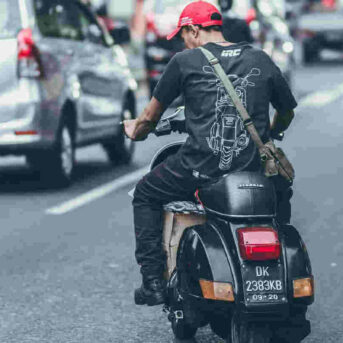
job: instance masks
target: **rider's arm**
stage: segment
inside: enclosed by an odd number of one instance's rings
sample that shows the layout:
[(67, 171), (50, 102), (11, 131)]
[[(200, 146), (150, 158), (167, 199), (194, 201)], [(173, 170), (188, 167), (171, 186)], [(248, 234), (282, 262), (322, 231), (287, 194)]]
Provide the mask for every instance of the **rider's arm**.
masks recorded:
[(130, 138), (137, 141), (146, 139), (149, 133), (154, 130), (163, 112), (181, 92), (181, 74), (179, 65), (177, 61), (177, 55), (175, 55), (168, 64), (163, 74), (154, 91), (152, 99), (142, 113), (137, 119), (124, 121), (126, 135)]
[(271, 102), (276, 111), (271, 124), (272, 136), (276, 136), (284, 131), (288, 128), (294, 117), (294, 108), (298, 105), (287, 82), (279, 69), (271, 59), (270, 61), (270, 70), (272, 74), (271, 81)]
[(124, 120), (125, 131), (126, 135), (133, 140), (137, 141), (141, 141), (146, 139), (150, 132), (154, 130), (163, 112), (163, 107), (161, 103), (154, 97), (152, 98), (147, 106), (143, 111), (139, 117), (133, 120)]
[(294, 112), (293, 109), (282, 112), (280, 112), (276, 111), (272, 121), (271, 127), (271, 131), (273, 131), (273, 133), (277, 135), (281, 133), (287, 129), (292, 121), (294, 117)]

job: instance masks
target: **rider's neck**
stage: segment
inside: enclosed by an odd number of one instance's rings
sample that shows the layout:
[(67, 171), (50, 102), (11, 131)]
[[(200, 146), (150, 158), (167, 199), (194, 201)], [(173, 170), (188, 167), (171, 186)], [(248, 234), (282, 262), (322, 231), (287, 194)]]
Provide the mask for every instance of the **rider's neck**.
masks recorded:
[(208, 43), (213, 43), (218, 44), (224, 46), (229, 46), (233, 44), (235, 44), (234, 43), (226, 41), (222, 33), (221, 32), (213, 31), (208, 32), (201, 29), (199, 37), (199, 41), (200, 45), (204, 45)]

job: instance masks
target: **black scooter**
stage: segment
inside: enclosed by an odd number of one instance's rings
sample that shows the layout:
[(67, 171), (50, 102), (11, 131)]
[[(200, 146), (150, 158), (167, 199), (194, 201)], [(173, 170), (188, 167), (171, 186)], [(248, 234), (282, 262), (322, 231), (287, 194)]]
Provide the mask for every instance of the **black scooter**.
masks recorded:
[[(175, 203), (167, 205), (165, 210), (193, 214), (206, 217), (202, 224), (192, 225), (184, 230), (177, 249), (176, 268), (168, 274), (167, 299), (164, 310), (168, 315), (175, 336), (179, 339), (192, 339), (198, 328), (209, 324), (214, 333), (232, 343), (300, 343), (310, 332), (310, 323), (306, 318), (307, 307), (314, 302), (313, 277), (309, 257), (304, 244), (297, 230), (291, 225), (279, 225), (275, 218), (276, 199), (273, 183), (261, 174), (252, 172), (236, 172), (198, 189), (195, 204)], [(183, 132), (185, 128), (184, 114), (179, 110), (171, 116), (161, 119), (155, 131), (155, 135), (165, 135), (175, 131)], [(158, 152), (151, 164), (152, 169), (170, 155), (176, 153), (182, 143), (168, 144)]]

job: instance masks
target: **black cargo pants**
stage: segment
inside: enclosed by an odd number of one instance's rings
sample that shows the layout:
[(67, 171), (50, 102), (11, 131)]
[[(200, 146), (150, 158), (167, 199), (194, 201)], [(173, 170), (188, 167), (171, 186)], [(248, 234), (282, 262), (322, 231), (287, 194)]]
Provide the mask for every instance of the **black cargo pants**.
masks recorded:
[[(162, 163), (155, 168), (140, 180), (137, 185), (134, 194), (133, 204), (134, 210), (134, 221), (136, 240), (136, 251), (135, 253), (137, 262), (141, 267), (141, 272), (143, 276), (143, 280), (162, 277), (165, 265), (165, 255), (162, 248), (163, 210), (163, 205), (173, 201), (181, 201), (194, 200), (194, 192), (206, 181), (196, 178), (185, 171), (181, 173), (170, 169), (166, 163)], [(278, 177), (274, 179), (278, 202), (277, 206), (278, 220), (281, 222), (289, 222), (291, 213), (290, 200), (292, 195), (292, 191), (288, 184)]]

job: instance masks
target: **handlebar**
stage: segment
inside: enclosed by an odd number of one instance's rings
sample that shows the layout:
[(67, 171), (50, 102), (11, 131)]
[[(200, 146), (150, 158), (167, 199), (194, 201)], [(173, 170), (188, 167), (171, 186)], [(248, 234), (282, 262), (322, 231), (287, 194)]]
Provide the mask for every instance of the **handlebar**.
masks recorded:
[(169, 135), (172, 132), (176, 132), (182, 133), (186, 132), (185, 122), (184, 107), (185, 106), (180, 106), (182, 107), (178, 107), (174, 113), (164, 118), (161, 118), (156, 127), (153, 133), (157, 136)]
[(273, 129), (270, 134), (271, 138), (275, 140), (282, 141), (284, 138), (284, 132), (281, 132), (277, 133), (273, 132)]

